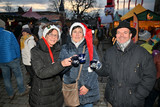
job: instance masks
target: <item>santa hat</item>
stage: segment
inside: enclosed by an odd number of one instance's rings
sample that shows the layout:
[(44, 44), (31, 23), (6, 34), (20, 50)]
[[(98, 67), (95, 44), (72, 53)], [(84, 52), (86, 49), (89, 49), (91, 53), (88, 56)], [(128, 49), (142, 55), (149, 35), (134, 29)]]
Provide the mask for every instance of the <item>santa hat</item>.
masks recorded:
[(70, 28), (70, 32), (69, 30), (70, 35), (72, 35), (72, 29), (77, 26), (80, 26), (81, 27), (83, 31), (84, 37), (86, 40), (87, 46), (88, 48), (90, 61), (94, 60), (93, 59), (93, 48), (92, 35), (92, 30), (87, 27), (84, 23), (75, 22), (75, 24), (74, 22)]
[(48, 27), (47, 25), (43, 31), (43, 37), (45, 38), (48, 32), (53, 29), (57, 30), (59, 38), (59, 41), (61, 37), (61, 33), (59, 28), (54, 25), (49, 25)]

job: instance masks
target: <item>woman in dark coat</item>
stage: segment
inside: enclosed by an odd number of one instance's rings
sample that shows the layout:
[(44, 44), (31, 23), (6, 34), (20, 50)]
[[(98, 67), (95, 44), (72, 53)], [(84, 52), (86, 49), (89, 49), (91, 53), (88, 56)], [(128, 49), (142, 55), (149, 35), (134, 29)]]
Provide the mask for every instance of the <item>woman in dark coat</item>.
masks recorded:
[(60, 46), (58, 42), (60, 38), (60, 31), (57, 27), (53, 25), (48, 25), (44, 30), (42, 39), (39, 40), (38, 45), (31, 50), (31, 61), (34, 72), (33, 82), (31, 88), (31, 90), (29, 96), (29, 103), (31, 107), (62, 107), (63, 105), (63, 96), (61, 91), (62, 85), (61, 79), (59, 73), (63, 70), (64, 70), (66, 66), (70, 66), (71, 64), (71, 59), (69, 58), (64, 59), (63, 61), (59, 61), (58, 59), (60, 51)]

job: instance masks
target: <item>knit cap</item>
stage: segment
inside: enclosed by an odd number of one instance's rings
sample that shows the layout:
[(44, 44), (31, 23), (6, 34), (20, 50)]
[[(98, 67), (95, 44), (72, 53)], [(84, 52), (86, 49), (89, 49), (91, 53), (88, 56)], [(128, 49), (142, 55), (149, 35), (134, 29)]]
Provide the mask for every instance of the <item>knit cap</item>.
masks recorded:
[(145, 41), (151, 37), (151, 33), (146, 30), (140, 30), (139, 35), (139, 40), (144, 40)]
[(32, 34), (29, 28), (25, 28), (21, 30), (23, 31), (21, 32), (26, 32), (30, 34)]

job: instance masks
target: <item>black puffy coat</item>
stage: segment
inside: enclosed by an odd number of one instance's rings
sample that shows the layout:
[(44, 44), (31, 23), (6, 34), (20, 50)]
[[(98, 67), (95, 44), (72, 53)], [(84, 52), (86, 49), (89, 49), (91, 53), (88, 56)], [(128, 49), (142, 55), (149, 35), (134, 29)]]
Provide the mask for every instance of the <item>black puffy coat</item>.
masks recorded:
[(111, 103), (113, 107), (142, 107), (144, 103), (145, 98), (149, 93), (153, 87), (156, 77), (156, 71), (152, 56), (143, 48), (135, 44), (131, 41), (130, 43), (123, 52), (120, 49), (117, 44), (107, 50), (104, 56), (104, 59), (102, 68), (98, 71), (96, 71), (99, 75), (104, 76), (109, 76), (108, 83), (107, 81), (105, 96), (107, 100), (107, 101)]
[(60, 46), (57, 42), (51, 49), (51, 51), (52, 51), (55, 63), (52, 64), (52, 60), (51, 60), (49, 52), (47, 47), (42, 38), (39, 40), (39, 44), (31, 50), (31, 61), (34, 72), (33, 82), (31, 88), (31, 90), (29, 96), (29, 103), (31, 106), (32, 107), (62, 107), (63, 103), (63, 95), (61, 90), (62, 86), (61, 78), (60, 78), (59, 74), (64, 68), (58, 60), (60, 51)]

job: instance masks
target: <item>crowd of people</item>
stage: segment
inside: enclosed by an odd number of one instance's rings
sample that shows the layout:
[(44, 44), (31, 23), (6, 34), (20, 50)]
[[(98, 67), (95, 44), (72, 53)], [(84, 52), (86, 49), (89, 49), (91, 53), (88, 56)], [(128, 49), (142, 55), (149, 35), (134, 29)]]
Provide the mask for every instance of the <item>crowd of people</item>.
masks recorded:
[[(98, 81), (98, 76), (104, 77), (108, 77), (104, 96), (109, 107), (152, 107), (158, 97), (158, 106), (160, 106), (160, 89), (155, 88), (155, 83), (160, 79), (160, 29), (156, 29), (156, 35), (152, 36), (148, 30), (141, 29), (139, 33), (139, 40), (135, 43), (131, 40), (136, 34), (136, 29), (132, 28), (127, 21), (120, 21), (119, 25), (111, 30), (112, 37), (117, 38), (113, 45), (106, 49), (102, 58), (100, 58), (96, 48), (93, 43), (95, 38), (94, 34), (84, 23), (78, 22), (74, 22), (69, 29), (65, 26), (61, 26), (53, 23), (40, 23), (37, 30), (30, 23), (26, 24), (18, 23), (13, 32), (5, 30), (5, 22), (0, 19), (0, 67), (4, 81), (5, 87), (8, 95), (11, 100), (14, 100), (15, 93), (11, 83), (11, 74), (13, 73), (17, 81), (19, 91), (18, 95), (22, 96), (29, 93), (29, 105), (32, 107), (65, 107), (62, 90), (62, 81), (67, 84), (74, 83), (79, 73), (80, 65), (83, 64), (78, 84), (80, 106), (77, 107), (93, 107), (93, 105), (99, 101), (100, 95)], [(29, 82), (24, 87), (23, 75), (20, 66), (21, 62), (25, 67), (27, 72), (30, 76)], [(84, 58), (81, 62), (81, 57), (82, 53)], [(85, 46), (84, 53), (81, 52)]]

